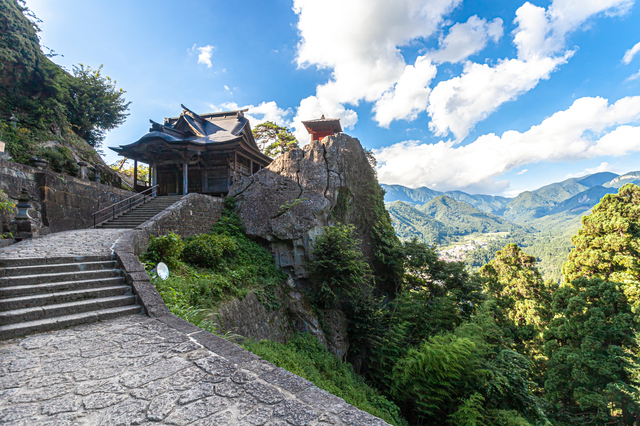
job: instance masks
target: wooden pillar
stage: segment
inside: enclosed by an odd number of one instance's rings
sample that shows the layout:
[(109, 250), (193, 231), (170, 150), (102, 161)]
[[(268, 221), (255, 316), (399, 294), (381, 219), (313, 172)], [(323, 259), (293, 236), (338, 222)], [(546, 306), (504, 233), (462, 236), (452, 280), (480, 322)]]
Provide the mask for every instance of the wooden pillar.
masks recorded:
[[(154, 162), (151, 166), (150, 164), (150, 168), (152, 172), (152, 179), (151, 183), (154, 188), (156, 186), (158, 182), (157, 171), (157, 166)], [(157, 194), (157, 189), (153, 189), (153, 195), (156, 196)]]
[(238, 160), (237, 151), (234, 151), (234, 184), (238, 179)]
[(134, 160), (133, 182), (133, 188), (134, 192), (137, 192), (137, 183), (138, 181), (137, 176), (137, 172), (138, 164), (137, 160)]
[(185, 162), (183, 164), (183, 195), (187, 195), (188, 193), (188, 164), (189, 163)]

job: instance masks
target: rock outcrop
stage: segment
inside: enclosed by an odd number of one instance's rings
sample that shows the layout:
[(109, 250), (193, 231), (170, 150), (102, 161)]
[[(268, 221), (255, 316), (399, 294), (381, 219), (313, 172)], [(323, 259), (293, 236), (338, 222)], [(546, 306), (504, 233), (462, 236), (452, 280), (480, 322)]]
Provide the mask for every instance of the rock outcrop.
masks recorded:
[(293, 329), (315, 335), (322, 344), (338, 357), (345, 359), (349, 348), (346, 315), (338, 309), (321, 310), (318, 317), (297, 287), (304, 287), (309, 274), (304, 265), (310, 258), (314, 239), (323, 232), (323, 228), (338, 223), (354, 225), (363, 253), (376, 273), (378, 289), (388, 294), (396, 293), (395, 282), (387, 277), (398, 273), (384, 258), (390, 245), (399, 244), (383, 201), (384, 192), (378, 183), (375, 172), (358, 140), (341, 133), (312, 142), (301, 149), (295, 149), (279, 156), (266, 168), (251, 176), (244, 178), (231, 187), (229, 195), (236, 198), (237, 211), (244, 223), (247, 235), (268, 242), (279, 266), (292, 277), (289, 294), (282, 300), (282, 308), (287, 310)]
[(312, 142), (301, 149), (294, 149), (276, 158), (268, 167), (249, 177), (244, 178), (232, 186), (229, 195), (237, 198), (238, 212), (244, 222), (247, 234), (270, 242), (278, 266), (286, 270), (296, 279), (307, 278), (304, 260), (308, 260), (314, 238), (321, 233), (323, 227), (338, 222), (353, 224), (362, 243), (361, 248), (366, 257), (371, 259), (374, 243), (371, 230), (379, 219), (379, 213), (373, 204), (382, 203), (382, 193), (373, 170), (359, 141), (341, 133)]

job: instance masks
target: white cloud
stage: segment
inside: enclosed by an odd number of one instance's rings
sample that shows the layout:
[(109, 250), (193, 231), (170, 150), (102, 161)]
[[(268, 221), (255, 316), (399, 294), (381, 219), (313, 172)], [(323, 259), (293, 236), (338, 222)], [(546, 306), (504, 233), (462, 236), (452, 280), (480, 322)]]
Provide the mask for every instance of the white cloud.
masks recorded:
[(209, 45), (202, 47), (197, 47), (194, 44), (194, 48), (200, 52), (198, 56), (198, 64), (202, 64), (207, 65), (208, 69), (212, 67), (211, 57), (214, 50), (216, 49), (215, 46)]
[(635, 55), (639, 52), (640, 52), (640, 42), (636, 44), (630, 49), (626, 51), (622, 61), (624, 62), (622, 63), (628, 64), (632, 61)]
[(506, 59), (498, 62), (497, 66), (467, 62), (462, 75), (441, 82), (432, 90), (427, 110), (431, 118), (429, 125), (430, 130), (437, 136), (446, 136), (451, 131), (459, 142), (466, 137), (473, 126), (478, 122), (484, 119), (504, 103), (515, 99), (520, 95), (534, 88), (541, 79), (547, 79), (557, 66), (565, 62), (567, 57), (552, 58), (548, 57), (530, 60), (526, 62), (516, 59)]
[(559, 162), (593, 158), (601, 156), (621, 156), (640, 151), (640, 128), (629, 125), (640, 121), (640, 96), (623, 98), (611, 105), (604, 98), (579, 98), (566, 110), (558, 112), (525, 132), (508, 131), (499, 136), (487, 133), (466, 146), (457, 146), (451, 141), (444, 141), (434, 144), (424, 144), (417, 141), (407, 141), (374, 151), (379, 164), (378, 173), (382, 183), (412, 186), (437, 186), (440, 190), (457, 189), (495, 193), (500, 193), (508, 188), (509, 181), (496, 181), (497, 177), (512, 169), (543, 161)]
[(640, 71), (638, 71), (638, 72), (628, 77), (627, 80), (631, 81), (636, 79), (640, 78)]
[(578, 2), (569, 0), (554, 0), (547, 10), (527, 2), (516, 11), (514, 39), (519, 58), (500, 60), (496, 66), (467, 62), (462, 75), (439, 83), (432, 91), (427, 110), (431, 118), (430, 128), (437, 136), (444, 136), (452, 132), (458, 142), (464, 139), (475, 125), (499, 108), (504, 103), (512, 100), (535, 87), (540, 80), (548, 79), (551, 73), (570, 58), (574, 51), (565, 50), (566, 36), (577, 29), (590, 17), (602, 13), (611, 15), (625, 13), (632, 4), (634, 0), (587, 0)]
[(566, 178), (571, 178), (580, 177), (596, 173), (612, 171), (614, 167), (607, 162), (603, 162), (597, 166), (592, 168), (588, 168), (580, 172), (567, 174)]
[[(407, 92), (411, 88), (404, 88), (396, 97), (393, 87), (410, 71), (398, 47), (410, 44), (414, 39), (426, 38), (435, 33), (443, 21), (443, 17), (459, 4), (462, 0), (399, 0), (391, 2), (360, 0), (327, 0), (323, 1), (307, 0), (294, 0), (294, 10), (299, 16), (298, 29), (301, 40), (298, 45), (297, 62), (300, 67), (314, 66), (332, 70), (330, 81), (316, 88), (316, 94), (303, 100), (294, 121), (298, 124), (301, 120), (319, 117), (322, 113), (343, 120), (343, 124), (352, 125), (357, 121), (357, 114), (343, 105), (347, 104), (358, 105), (359, 101), (376, 102), (386, 93), (387, 99), (407, 98), (409, 102), (417, 102), (416, 97), (421, 99), (424, 95), (424, 78), (416, 79), (416, 95)], [(415, 108), (410, 106), (405, 109), (410, 116)], [(424, 64), (415, 63), (416, 68)]]
[(523, 169), (516, 174), (518, 175), (522, 175), (524, 174), (529, 170), (525, 168), (526, 169)]
[(236, 102), (226, 102), (219, 105), (208, 105), (214, 112), (223, 111), (232, 111), (244, 109), (248, 109), (248, 112), (244, 114), (249, 120), (252, 127), (267, 121), (271, 121), (280, 126), (291, 126), (291, 123), (285, 118), (292, 113), (291, 109), (284, 110), (278, 107), (275, 101), (268, 102), (261, 102), (258, 106), (250, 105), (239, 106)]
[(432, 61), (438, 64), (446, 62), (450, 62), (454, 63), (459, 62), (480, 51), (485, 47), (489, 40), (496, 42), (503, 36), (503, 20), (497, 17), (493, 21), (489, 22), (474, 15), (469, 18), (466, 23), (457, 23), (450, 28), (446, 37), (441, 37), (439, 41), (439, 49), (435, 51), (431, 52), (427, 55)]
[(437, 71), (434, 64), (462, 61), (484, 48), (489, 41), (498, 41), (504, 31), (501, 18), (489, 20), (472, 15), (466, 22), (453, 24), (439, 42), (439, 49), (418, 57), (413, 63), (407, 63), (400, 48), (420, 43), (437, 33), (445, 23), (444, 17), (460, 4), (462, 0), (398, 0), (394, 1), (340, 0), (294, 0), (293, 10), (299, 17), (298, 28), (299, 38), (296, 61), (300, 68), (312, 66), (332, 71), (327, 82), (316, 87), (316, 93), (301, 102), (293, 122), (301, 141), (309, 140), (299, 121), (325, 115), (341, 119), (347, 128), (357, 123), (358, 115), (349, 105), (357, 106), (363, 101), (373, 104), (374, 119), (383, 127), (395, 120), (412, 120), (425, 110), (431, 118), (430, 128), (438, 137), (452, 133), (458, 142), (464, 139), (475, 125), (501, 106), (533, 88), (568, 60), (574, 51), (565, 47), (567, 35), (578, 29), (592, 16), (622, 14), (628, 10), (635, 0), (554, 0), (547, 9), (526, 2), (517, 10), (512, 34), (518, 58), (504, 58), (491, 64), (466, 62), (461, 75), (440, 82), (431, 90), (431, 84)]
[(391, 121), (399, 119), (414, 120), (420, 112), (425, 110), (427, 106), (431, 90), (429, 86), (437, 71), (436, 66), (432, 64), (430, 60), (425, 57), (419, 57), (416, 61), (415, 65), (407, 65), (403, 73), (395, 86), (384, 93), (376, 102), (373, 109), (375, 113), (375, 119), (381, 126), (388, 127)]

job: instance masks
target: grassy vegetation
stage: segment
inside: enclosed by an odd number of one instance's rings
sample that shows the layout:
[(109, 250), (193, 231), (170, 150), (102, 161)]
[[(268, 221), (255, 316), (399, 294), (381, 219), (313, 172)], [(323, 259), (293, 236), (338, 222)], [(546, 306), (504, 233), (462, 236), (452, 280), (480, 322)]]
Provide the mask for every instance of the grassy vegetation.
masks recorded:
[(402, 418), (398, 407), (365, 382), (362, 377), (356, 374), (350, 364), (342, 362), (335, 357), (320, 344), (315, 337), (308, 334), (299, 334), (285, 344), (264, 340), (260, 342), (253, 340), (247, 340), (243, 345), (246, 349), (271, 362), (314, 383), (318, 387), (344, 399), (348, 403), (353, 405), (394, 425), (406, 425), (406, 421)]
[(267, 310), (277, 309), (280, 305), (275, 295), (276, 288), (285, 282), (287, 276), (276, 267), (274, 259), (270, 252), (244, 235), (241, 220), (233, 211), (235, 200), (231, 196), (225, 200), (225, 209), (221, 218), (209, 234), (200, 235), (182, 241), (180, 237), (172, 233), (159, 237), (153, 237), (143, 258), (152, 267), (162, 260), (172, 269), (171, 277), (165, 281), (155, 280), (158, 290), (170, 308), (178, 310), (188, 306), (211, 311), (225, 301), (244, 298), (250, 291), (254, 291)]

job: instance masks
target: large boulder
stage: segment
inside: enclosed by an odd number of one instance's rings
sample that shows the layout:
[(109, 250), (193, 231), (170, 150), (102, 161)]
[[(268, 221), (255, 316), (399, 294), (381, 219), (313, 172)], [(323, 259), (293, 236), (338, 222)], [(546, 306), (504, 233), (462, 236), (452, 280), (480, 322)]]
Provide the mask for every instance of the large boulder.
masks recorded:
[(375, 173), (359, 141), (345, 134), (341, 133), (312, 142), (300, 149), (295, 149), (279, 156), (266, 168), (251, 176), (244, 178), (232, 186), (229, 195), (236, 197), (239, 214), (243, 220), (248, 235), (268, 241), (275, 256), (277, 264), (297, 280), (307, 278), (304, 260), (308, 260), (314, 238), (322, 232), (323, 227), (339, 222), (354, 225), (364, 254), (372, 264), (375, 241), (373, 228), (384, 216), (388, 217), (383, 205), (383, 193), (377, 181)]

